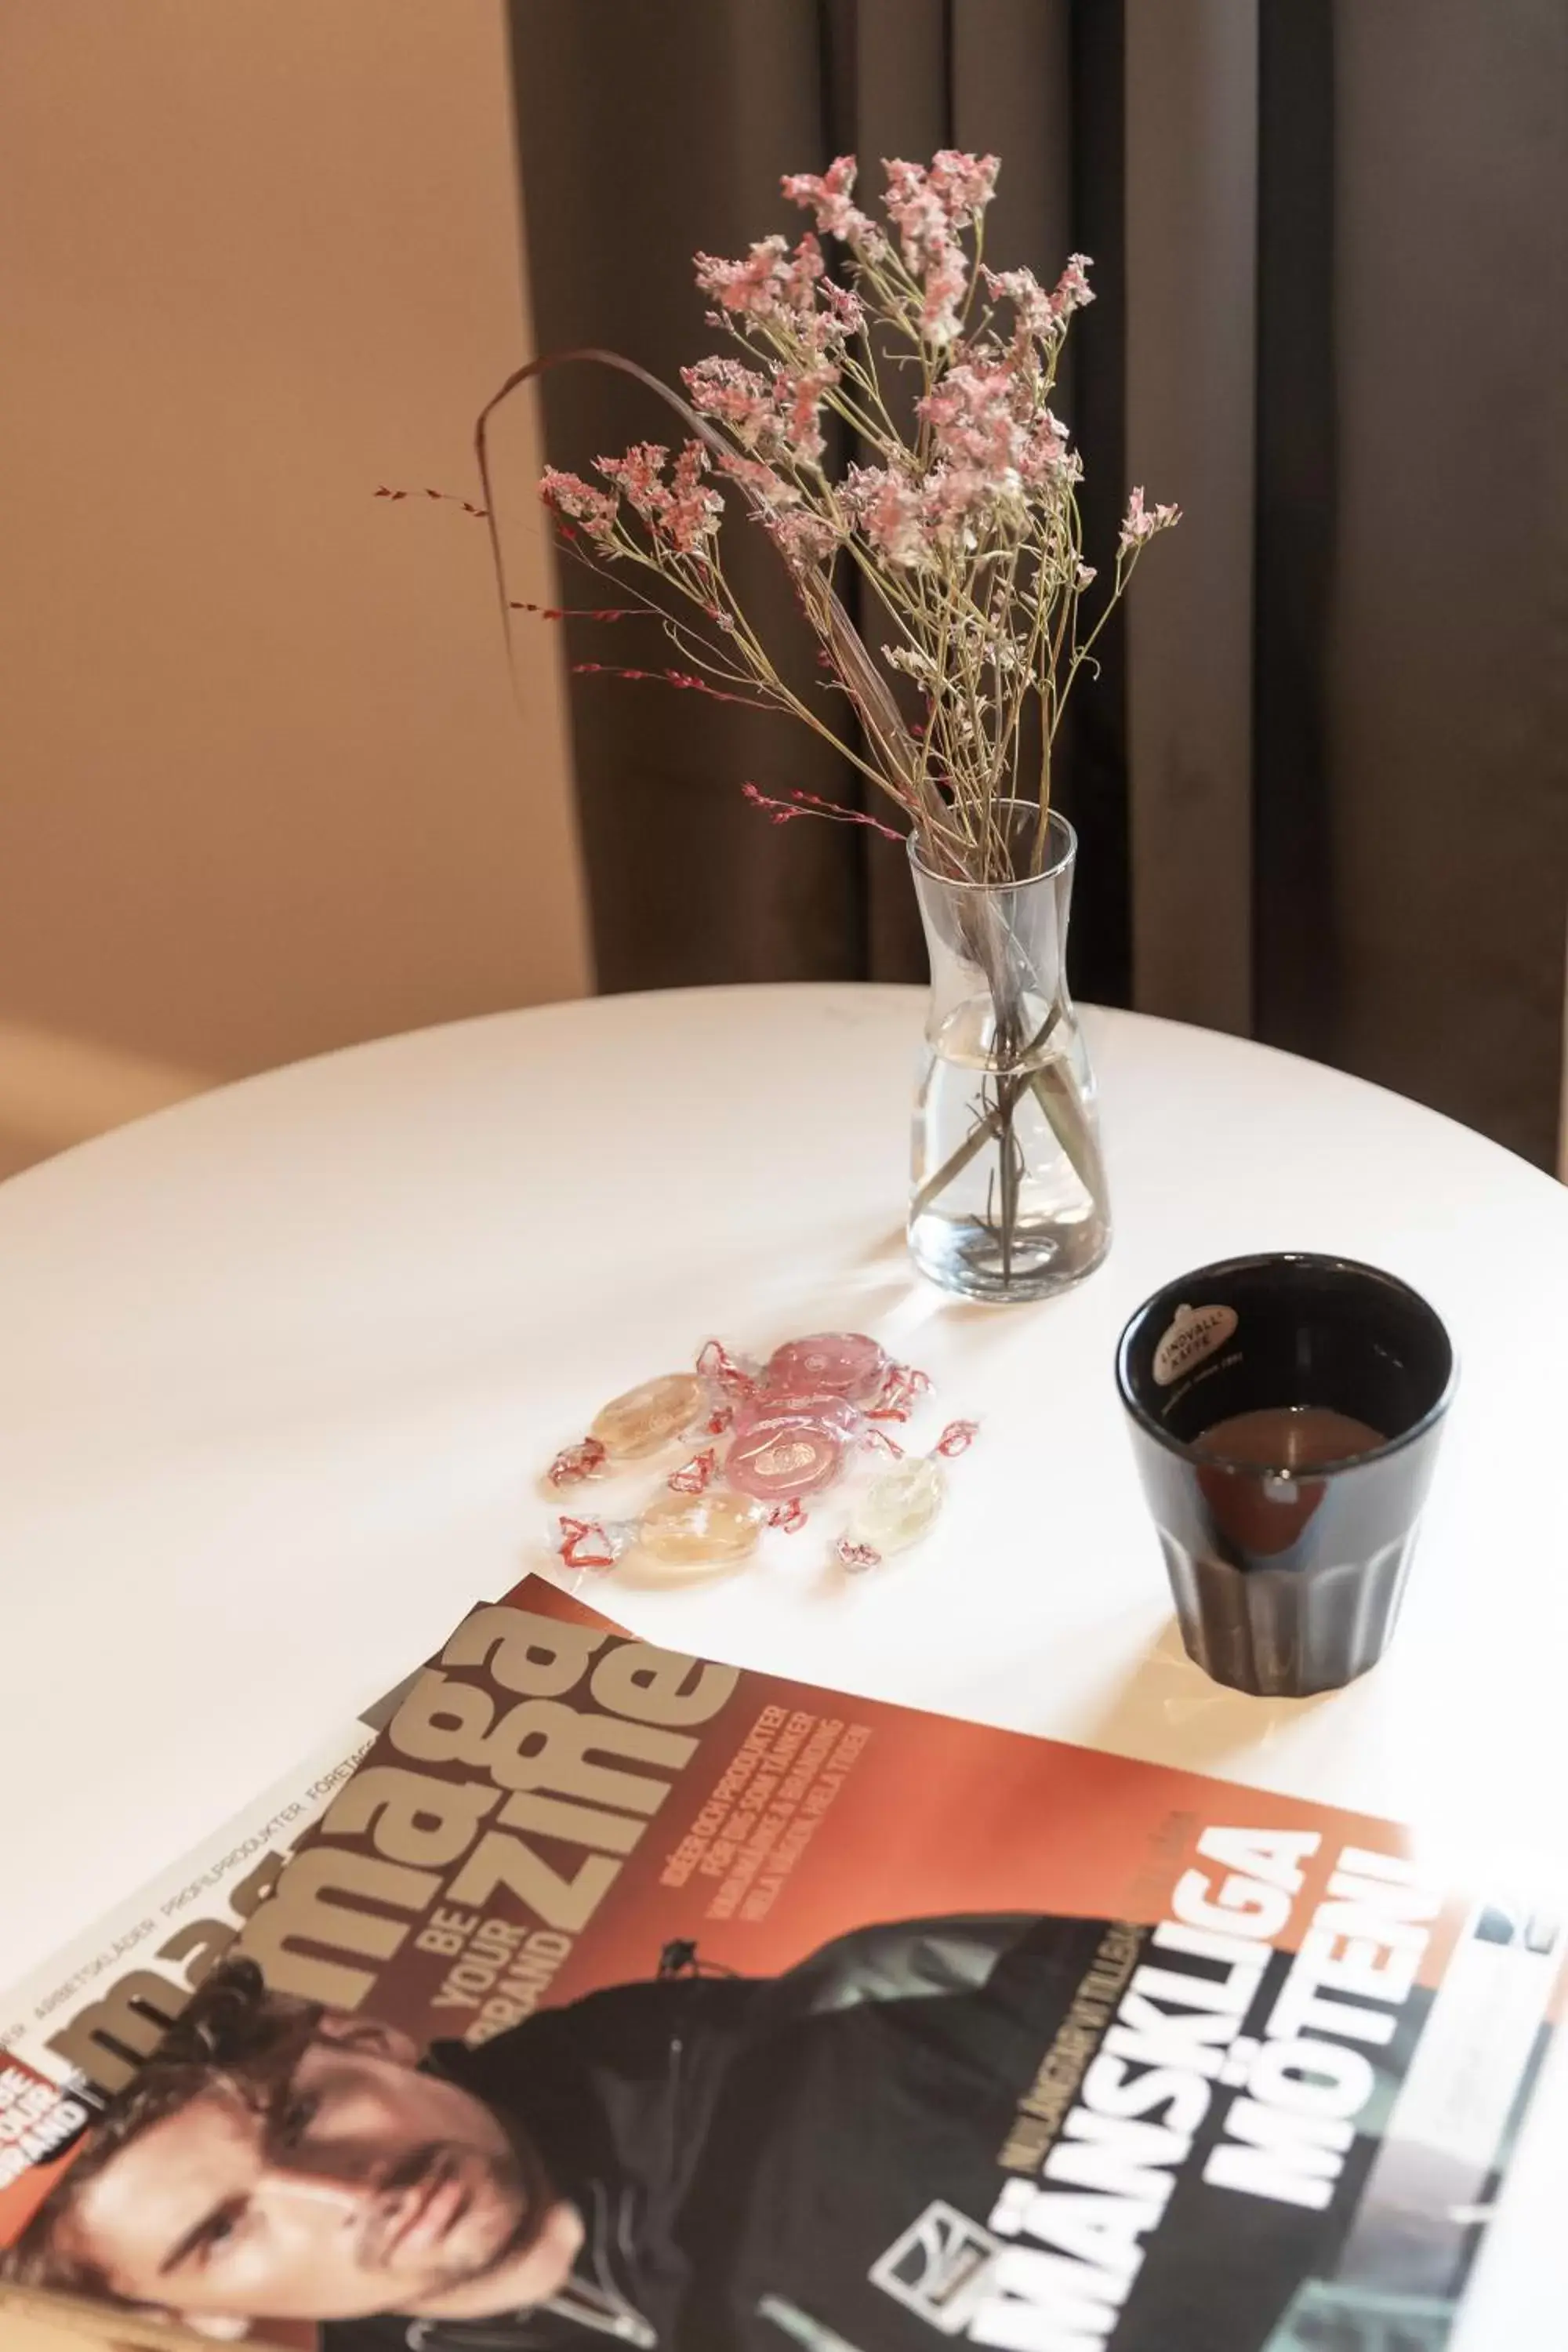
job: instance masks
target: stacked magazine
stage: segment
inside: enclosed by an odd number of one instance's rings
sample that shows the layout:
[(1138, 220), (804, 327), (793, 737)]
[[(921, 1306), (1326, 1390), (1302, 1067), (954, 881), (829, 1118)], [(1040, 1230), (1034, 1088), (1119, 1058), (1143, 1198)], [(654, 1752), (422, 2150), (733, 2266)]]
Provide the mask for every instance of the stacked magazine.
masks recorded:
[(1384, 1821), (839, 1694), (650, 1647), (540, 1579), (469, 1614), (430, 1665), (0, 2005), (0, 2305), (64, 2315), (121, 2345), (238, 2340), (314, 2352), (604, 2352), (613, 2344), (695, 2352), (935, 2352), (942, 2342), (1044, 2352), (1415, 2352), (1445, 2343), (1552, 2025), (1565, 1937), (1538, 1890), (1438, 1884), (1408, 1835)]

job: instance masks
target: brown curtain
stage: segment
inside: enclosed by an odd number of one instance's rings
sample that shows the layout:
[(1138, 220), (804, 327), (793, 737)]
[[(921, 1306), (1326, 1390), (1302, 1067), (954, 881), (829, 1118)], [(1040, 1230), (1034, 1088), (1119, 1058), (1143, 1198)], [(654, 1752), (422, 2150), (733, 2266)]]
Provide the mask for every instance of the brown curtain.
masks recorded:
[[(694, 249), (735, 253), (772, 226), (796, 227), (777, 177), (855, 149), (873, 185), (878, 158), (957, 144), (1004, 156), (988, 249), (1050, 274), (1075, 247), (1094, 256), (1099, 302), (1079, 320), (1066, 406), (1089, 466), (1088, 537), (1106, 548), (1128, 483), (1182, 500), (1189, 519), (1149, 563), (1068, 744), (1061, 794), (1083, 837), (1073, 977), (1081, 992), (1266, 1037), (1420, 1096), (1550, 1163), (1557, 1134), (1568, 875), (1568, 441), (1557, 424), (1568, 330), (1568, 11), (1555, 0), (512, 0), (513, 78), (540, 345), (611, 344), (668, 376), (715, 342), (689, 278)], [(766, 826), (739, 795), (743, 780), (859, 801), (855, 777), (791, 727), (646, 686), (578, 675), (572, 692), (577, 771), (599, 969), (608, 989), (753, 978), (920, 977), (923, 964), (900, 855), (846, 827)], [(575, 369), (546, 381), (545, 420), (553, 460), (583, 470), (598, 451), (670, 433), (664, 415), (618, 380)], [(782, 639), (794, 622), (783, 580), (742, 527), (735, 558)], [(573, 623), (574, 661), (639, 658)]]
[[(772, 227), (807, 225), (779, 199), (779, 176), (858, 151), (875, 189), (879, 158), (959, 144), (1003, 153), (1006, 163), (988, 233), (993, 248), (1053, 275), (1074, 245), (1096, 253), (1100, 301), (1080, 322), (1076, 425), (1090, 453), (1091, 528), (1112, 538), (1121, 467), (1120, 10), (1079, 11), (1055, 0), (681, 0), (643, 10), (616, 0), (521, 0), (511, 16), (535, 322), (542, 349), (587, 342), (613, 345), (677, 383), (679, 365), (718, 345), (690, 278), (693, 250), (736, 254)], [(740, 797), (743, 780), (862, 803), (857, 779), (800, 729), (650, 687), (590, 676), (575, 678), (572, 703), (581, 810), (600, 979), (607, 989), (760, 978), (923, 977), (923, 954), (902, 854), (857, 829), (801, 822), (773, 828)], [(1063, 800), (1086, 832), (1077, 980), (1086, 992), (1125, 1002), (1130, 981), (1120, 650), (1113, 643), (1093, 707), (1086, 700), (1063, 761)], [(679, 429), (649, 397), (589, 368), (545, 380), (546, 432), (554, 461), (583, 470), (595, 453)], [(795, 616), (774, 558), (742, 523), (730, 547), (776, 640), (790, 641)], [(610, 660), (603, 629), (585, 623), (569, 631), (572, 659)]]

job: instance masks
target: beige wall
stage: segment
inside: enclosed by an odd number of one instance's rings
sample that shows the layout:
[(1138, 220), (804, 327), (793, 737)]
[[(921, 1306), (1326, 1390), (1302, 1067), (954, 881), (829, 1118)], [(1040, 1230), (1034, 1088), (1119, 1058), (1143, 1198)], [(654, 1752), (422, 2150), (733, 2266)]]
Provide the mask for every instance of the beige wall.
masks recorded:
[[(543, 624), (525, 636), (520, 718), (506, 681), (482, 530), (453, 506), (375, 500), (378, 483), (470, 488), (469, 424), (480, 401), (527, 351), (500, 0), (7, 0), (0, 14), (0, 1170), (208, 1083), (379, 1033), (581, 991), (589, 984), (555, 647)], [(504, 443), (518, 593), (549, 600), (532, 498), (532, 418), (520, 413)]]
[[(0, 1172), (219, 1079), (400, 1027), (582, 992), (590, 983), (554, 643), (524, 635), (518, 714), (507, 682), (481, 528), (448, 507), (374, 500), (378, 482), (469, 488), (468, 426), (479, 404), (526, 351), (500, 0), (5, 0), (0, 11)], [(542, 549), (526, 485), (537, 464), (531, 418), (520, 411), (504, 441), (518, 594), (550, 601)], [(4, 2352), (52, 2352), (73, 2340), (4, 2314)]]

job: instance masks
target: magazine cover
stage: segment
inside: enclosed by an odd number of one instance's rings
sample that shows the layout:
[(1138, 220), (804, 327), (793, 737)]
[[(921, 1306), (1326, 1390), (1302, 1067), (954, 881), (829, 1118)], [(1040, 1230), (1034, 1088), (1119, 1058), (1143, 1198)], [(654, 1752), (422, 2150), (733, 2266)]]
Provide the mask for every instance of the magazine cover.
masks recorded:
[(932, 2352), (943, 2341), (1043, 2352), (1344, 2352), (1444, 2344), (1552, 2022), (1563, 1937), (1542, 1890), (1436, 1884), (1406, 1833), (1384, 1821), (708, 1663), (638, 1642), (540, 1579), (473, 1612), (406, 1695), (149, 2055), (75, 2036), (68, 2081), (15, 2052), (0, 2081), (0, 2145), (23, 2154), (0, 2195), (0, 2292), (86, 2299), (119, 2341), (161, 2341), (168, 2331), (327, 2352), (602, 2352), (608, 2342), (694, 2352)]
[[(5, 2100), (5, 2067), (18, 2065), (68, 2096), (89, 2082), (100, 2095), (121, 2089), (175, 2020), (243, 1924), (271, 1892), (290, 1853), (369, 1748), (414, 1680), (411, 1675), (205, 1841), (5, 1995), (0, 2004), (0, 2114), (11, 2114), (18, 2103), (41, 2107), (41, 2092), (28, 2103)], [(0, 2217), (5, 2212), (5, 2194), (29, 2168), (42, 2125), (40, 2115), (23, 2127), (0, 2126)], [(75, 2129), (63, 2116), (51, 2127)]]

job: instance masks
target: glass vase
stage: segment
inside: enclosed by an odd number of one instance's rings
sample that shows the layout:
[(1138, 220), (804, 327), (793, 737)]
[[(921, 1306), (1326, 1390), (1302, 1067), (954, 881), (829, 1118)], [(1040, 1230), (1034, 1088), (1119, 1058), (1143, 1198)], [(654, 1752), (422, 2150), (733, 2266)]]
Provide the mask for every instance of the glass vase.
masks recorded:
[(908, 1227), (910, 1249), (921, 1272), (946, 1289), (969, 1299), (1005, 1302), (1037, 1300), (1075, 1284), (1103, 1261), (1112, 1232), (1090, 1065), (1066, 979), (1066, 954), (1077, 840), (1070, 824), (1052, 811), (1041, 837), (1040, 813), (1033, 803), (1007, 802), (1000, 805), (991, 863), (1012, 880), (961, 882), (931, 871), (911, 841), (911, 864), (932, 971), (925, 1046), (914, 1114), (912, 1195)]

